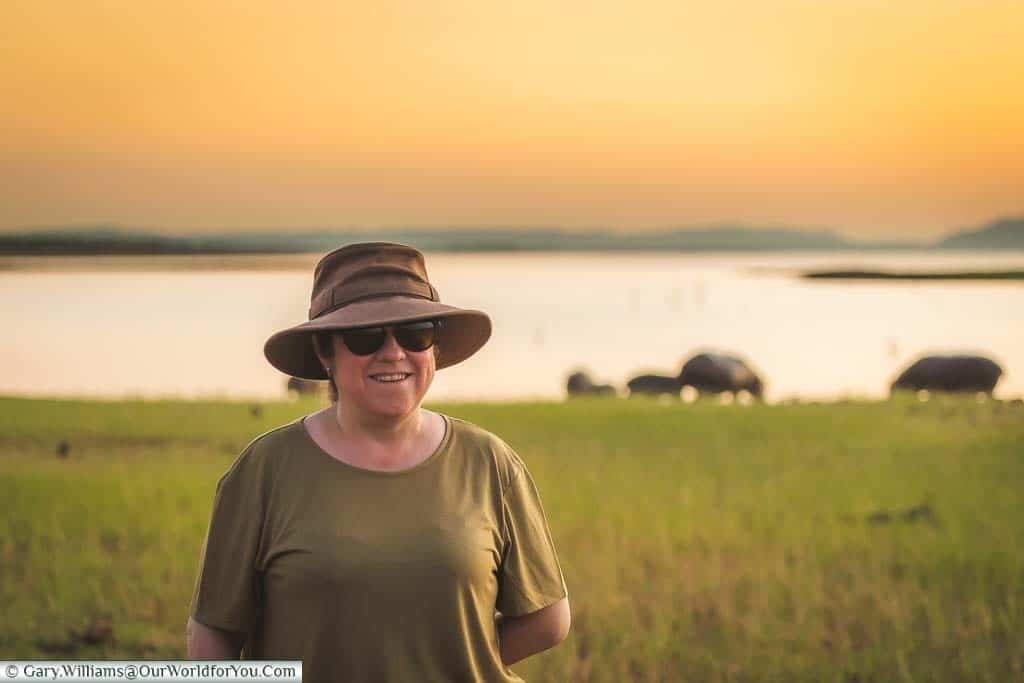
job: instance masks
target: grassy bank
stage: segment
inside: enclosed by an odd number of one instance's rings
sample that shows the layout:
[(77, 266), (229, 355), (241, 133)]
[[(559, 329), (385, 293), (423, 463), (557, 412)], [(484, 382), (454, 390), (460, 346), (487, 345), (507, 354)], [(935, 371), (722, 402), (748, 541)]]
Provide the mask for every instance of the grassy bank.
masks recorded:
[(955, 281), (1019, 281), (1024, 280), (1024, 271), (1018, 270), (1009, 271), (947, 272), (892, 272), (870, 271), (816, 271), (804, 273), (802, 277), (806, 279), (872, 280)]
[[(600, 400), (561, 404), (449, 405), (436, 407), (502, 434), (527, 461), (540, 488), (570, 590), (574, 616), (573, 632), (563, 646), (513, 667), (529, 681), (979, 681), (1020, 680), (1024, 668), (1024, 407), (997, 402), (977, 403), (973, 398), (828, 405), (733, 406)], [(264, 403), (256, 416), (248, 403), (91, 402), (0, 399), (0, 492), (5, 508), (0, 530), (0, 657), (181, 657), (188, 602), (216, 479), (254, 435), (316, 409), (315, 403)], [(66, 459), (54, 454), (62, 439), (69, 447)]]

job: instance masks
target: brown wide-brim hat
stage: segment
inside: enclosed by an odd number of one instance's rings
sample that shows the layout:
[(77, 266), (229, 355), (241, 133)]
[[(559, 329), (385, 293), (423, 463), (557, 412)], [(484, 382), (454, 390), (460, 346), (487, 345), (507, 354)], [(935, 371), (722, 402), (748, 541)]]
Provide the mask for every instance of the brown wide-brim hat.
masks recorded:
[(431, 319), (441, 321), (436, 342), (439, 347), (438, 369), (448, 367), (469, 358), (486, 343), (491, 333), (491, 320), (484, 312), (441, 304), (438, 292), (429, 282), (422, 253), (413, 247), (396, 243), (371, 242), (346, 245), (326, 254), (316, 265), (308, 321), (275, 333), (265, 342), (264, 353), (270, 364), (287, 375), (309, 379), (328, 379), (325, 370), (314, 350), (312, 338), (316, 332), (385, 325)]

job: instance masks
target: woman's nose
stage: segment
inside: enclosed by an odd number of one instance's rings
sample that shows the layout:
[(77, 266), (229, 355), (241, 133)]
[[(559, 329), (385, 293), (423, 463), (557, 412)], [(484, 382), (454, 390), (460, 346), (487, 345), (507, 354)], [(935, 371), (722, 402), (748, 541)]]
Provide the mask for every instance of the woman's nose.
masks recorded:
[(381, 358), (388, 360), (402, 360), (405, 356), (405, 351), (397, 341), (394, 336), (393, 330), (389, 327), (387, 331), (387, 336), (379, 352)]

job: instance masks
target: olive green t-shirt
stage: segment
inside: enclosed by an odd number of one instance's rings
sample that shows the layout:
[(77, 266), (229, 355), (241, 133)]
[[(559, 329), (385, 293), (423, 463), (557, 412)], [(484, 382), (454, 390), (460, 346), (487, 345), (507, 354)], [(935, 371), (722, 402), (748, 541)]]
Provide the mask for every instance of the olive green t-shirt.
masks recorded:
[(306, 431), (301, 418), (255, 438), (219, 481), (191, 607), (192, 618), (211, 627), (248, 634), (242, 656), (253, 659), (301, 660), (307, 681), (522, 681), (500, 659), (494, 611), (515, 617), (535, 611), (567, 597), (567, 590), (536, 486), (520, 457), (499, 438), (467, 422), (445, 416), (446, 433), (436, 452), (414, 467), (396, 472), (371, 471), (346, 464), (323, 451)]

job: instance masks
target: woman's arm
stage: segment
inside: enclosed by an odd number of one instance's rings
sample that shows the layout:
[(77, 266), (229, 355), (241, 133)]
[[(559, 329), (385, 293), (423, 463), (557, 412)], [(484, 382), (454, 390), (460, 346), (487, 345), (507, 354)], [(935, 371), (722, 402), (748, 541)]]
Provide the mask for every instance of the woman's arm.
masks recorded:
[(504, 664), (510, 665), (525, 658), (559, 644), (566, 638), (571, 624), (571, 617), (568, 598), (563, 599), (540, 610), (522, 616), (512, 617), (499, 614), (496, 618), (501, 658)]
[(245, 634), (235, 633), (207, 626), (189, 617), (186, 628), (187, 652), (188, 659), (199, 660), (225, 660), (238, 659), (245, 639)]

